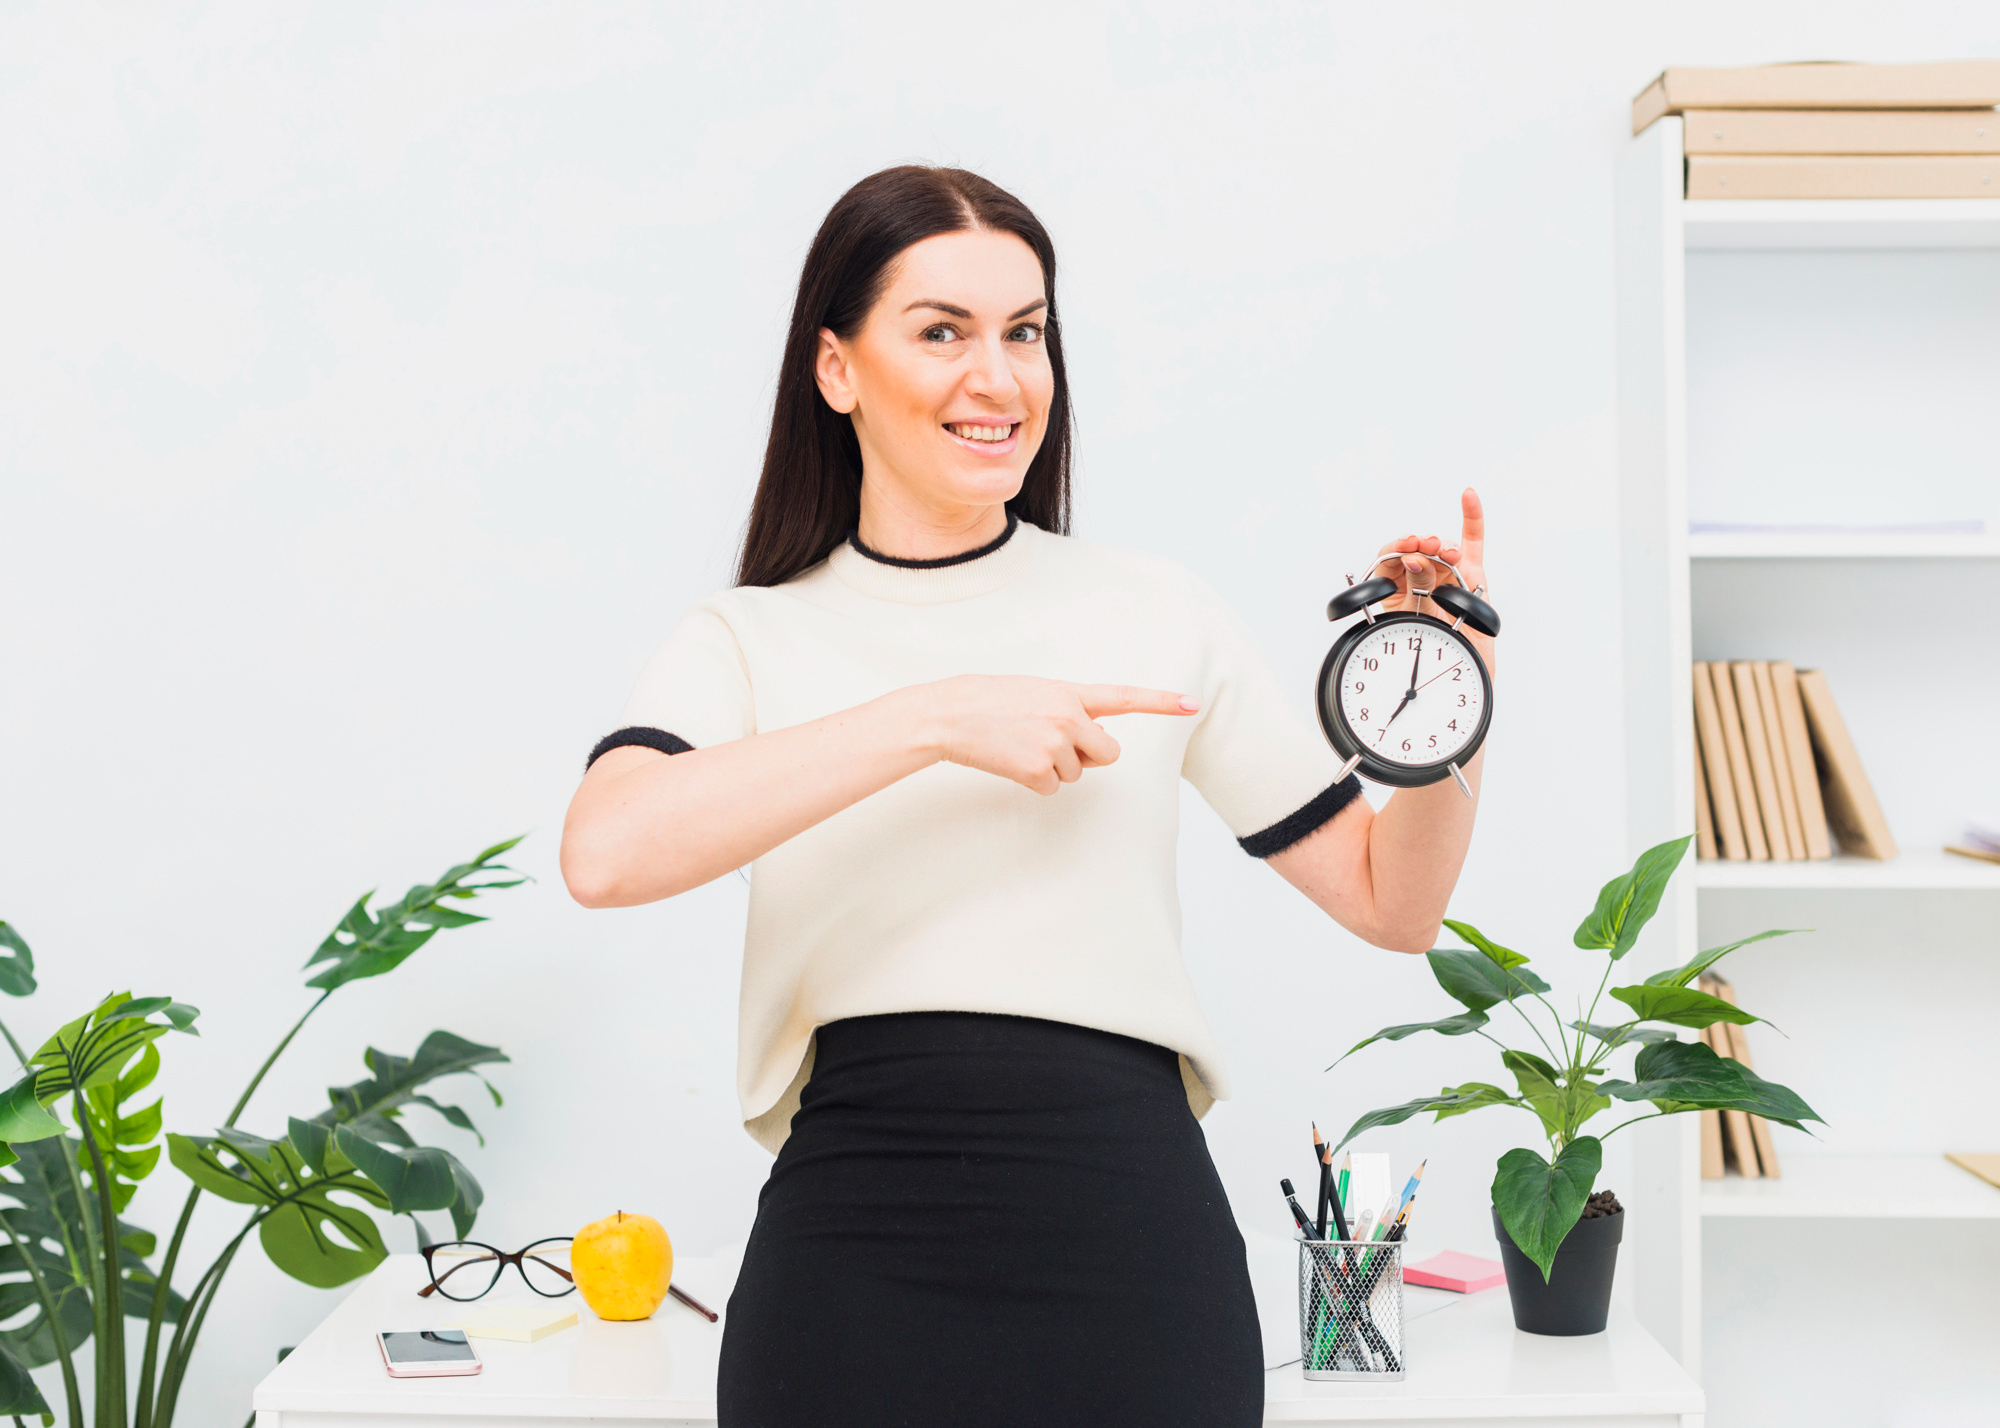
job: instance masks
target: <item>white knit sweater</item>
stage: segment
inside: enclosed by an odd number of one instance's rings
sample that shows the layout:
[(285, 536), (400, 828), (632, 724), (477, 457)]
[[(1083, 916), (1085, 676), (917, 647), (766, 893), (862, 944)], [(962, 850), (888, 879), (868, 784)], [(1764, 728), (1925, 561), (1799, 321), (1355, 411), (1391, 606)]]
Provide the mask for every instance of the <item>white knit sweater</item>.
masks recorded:
[(696, 605), (651, 659), (624, 709), (621, 731), (599, 746), (703, 747), (809, 721), (904, 687), (965, 673), (1033, 675), (1082, 683), (1129, 684), (1196, 695), (1202, 712), (1190, 717), (1124, 715), (1102, 721), (1123, 748), (1120, 759), (1045, 798), (1002, 778), (953, 764), (933, 765), (871, 796), (774, 849), (753, 864), (739, 1014), (738, 1090), (747, 1130), (774, 1153), (785, 1138), (811, 1065), (815, 1028), (838, 1018), (906, 1011), (954, 1010), (1035, 1016), (1129, 1035), (1177, 1050), (1195, 1113), (1228, 1094), (1227, 1072), (1181, 959), (1176, 864), (1179, 779), (1188, 778), (1254, 856), (1268, 856), (1322, 825), (1358, 794), (1358, 783), (1333, 784), (1339, 761), (1280, 688), (1244, 627), (1209, 589), (1175, 564), (1018, 525), (984, 554), (927, 568), (886, 562), (849, 544), (783, 586), (731, 588)]

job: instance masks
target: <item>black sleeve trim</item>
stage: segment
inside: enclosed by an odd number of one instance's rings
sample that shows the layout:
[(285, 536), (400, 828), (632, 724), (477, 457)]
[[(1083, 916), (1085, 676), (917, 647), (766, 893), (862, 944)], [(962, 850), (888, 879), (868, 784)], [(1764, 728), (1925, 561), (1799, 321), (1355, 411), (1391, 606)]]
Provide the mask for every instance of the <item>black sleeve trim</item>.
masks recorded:
[(593, 748), (586, 762), (586, 770), (606, 753), (616, 748), (632, 746), (649, 748), (668, 755), (692, 751), (693, 746), (675, 734), (655, 728), (634, 726), (621, 729), (601, 739)]
[(1362, 787), (1358, 778), (1351, 775), (1343, 781), (1330, 786), (1302, 807), (1270, 827), (1238, 840), (1239, 846), (1253, 858), (1267, 859), (1292, 847), (1330, 821), (1361, 795)]

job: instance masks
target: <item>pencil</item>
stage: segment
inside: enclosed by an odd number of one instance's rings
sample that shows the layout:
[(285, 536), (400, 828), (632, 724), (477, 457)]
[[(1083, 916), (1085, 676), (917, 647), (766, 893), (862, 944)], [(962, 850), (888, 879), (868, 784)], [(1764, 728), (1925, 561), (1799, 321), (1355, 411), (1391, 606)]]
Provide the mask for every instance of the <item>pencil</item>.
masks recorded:
[(702, 1315), (711, 1322), (716, 1322), (719, 1318), (718, 1314), (678, 1287), (670, 1284), (669, 1293), (677, 1300)]
[(1312, 1126), (1316, 1155), (1320, 1162), (1316, 1225), (1318, 1237), (1324, 1241), (1327, 1235), (1332, 1185), (1331, 1146), (1325, 1142), (1315, 1123)]

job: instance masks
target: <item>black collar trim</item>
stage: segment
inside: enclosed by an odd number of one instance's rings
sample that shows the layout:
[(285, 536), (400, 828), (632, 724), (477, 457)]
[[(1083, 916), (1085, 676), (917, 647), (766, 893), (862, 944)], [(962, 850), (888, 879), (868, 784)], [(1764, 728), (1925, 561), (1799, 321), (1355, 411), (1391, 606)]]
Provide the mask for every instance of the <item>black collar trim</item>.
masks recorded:
[(974, 561), (996, 552), (1010, 540), (1017, 530), (1019, 520), (1014, 512), (1008, 511), (1006, 529), (991, 542), (973, 550), (950, 556), (931, 559), (910, 559), (895, 557), (873, 550), (859, 539), (858, 531), (849, 534), (848, 543), (861, 555), (880, 564), (905, 569), (925, 570), (949, 567)]

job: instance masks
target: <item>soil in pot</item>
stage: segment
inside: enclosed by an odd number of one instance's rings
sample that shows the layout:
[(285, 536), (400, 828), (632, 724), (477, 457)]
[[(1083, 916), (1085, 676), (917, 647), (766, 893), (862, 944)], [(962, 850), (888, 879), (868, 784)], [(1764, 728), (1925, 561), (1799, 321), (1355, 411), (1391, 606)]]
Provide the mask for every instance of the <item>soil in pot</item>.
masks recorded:
[(1582, 1217), (1565, 1238), (1556, 1255), (1545, 1283), (1540, 1269), (1518, 1248), (1504, 1227), (1497, 1209), (1493, 1211), (1493, 1223), (1501, 1251), (1516, 1326), (1522, 1331), (1551, 1336), (1576, 1336), (1600, 1333), (1606, 1328), (1618, 1246), (1622, 1238), (1623, 1210), (1614, 1193), (1606, 1190), (1591, 1195)]

